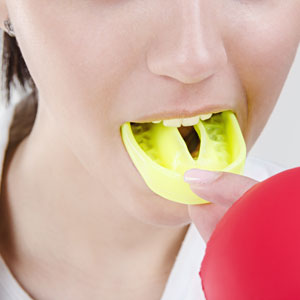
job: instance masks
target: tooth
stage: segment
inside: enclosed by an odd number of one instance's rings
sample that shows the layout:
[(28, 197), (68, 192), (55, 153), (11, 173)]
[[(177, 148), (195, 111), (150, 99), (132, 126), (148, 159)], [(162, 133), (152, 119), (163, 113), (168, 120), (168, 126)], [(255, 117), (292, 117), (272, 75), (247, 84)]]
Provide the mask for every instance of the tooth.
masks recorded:
[(208, 119), (211, 118), (212, 114), (212, 113), (208, 113), (210, 114), (204, 114), (200, 115), (200, 119), (203, 120), (203, 121)]
[(158, 120), (156, 121), (152, 121), (152, 123), (160, 123), (161, 121), (162, 120)]
[(182, 125), (185, 126), (189, 126), (196, 125), (199, 121), (199, 116), (194, 116), (196, 117), (184, 118), (182, 120)]
[[(203, 114), (198, 116), (187, 118), (177, 119), (163, 120), (163, 125), (169, 127), (180, 127), (181, 125), (184, 126), (191, 126), (195, 125), (199, 122), (199, 118), (204, 121), (212, 117), (212, 113), (208, 113), (210, 114)], [(159, 121), (152, 121), (152, 123), (157, 123), (161, 122), (161, 120)]]
[(181, 125), (181, 119), (172, 119), (168, 120), (163, 120), (163, 125), (165, 126), (176, 127), (180, 127)]

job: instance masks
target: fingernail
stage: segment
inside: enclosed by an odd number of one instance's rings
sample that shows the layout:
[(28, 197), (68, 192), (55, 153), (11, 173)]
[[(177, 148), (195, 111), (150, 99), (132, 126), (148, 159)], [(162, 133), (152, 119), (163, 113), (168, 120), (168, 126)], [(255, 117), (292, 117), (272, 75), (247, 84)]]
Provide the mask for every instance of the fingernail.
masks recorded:
[(184, 181), (190, 184), (205, 184), (210, 183), (214, 181), (222, 175), (222, 172), (212, 171), (205, 170), (201, 169), (194, 168), (189, 170), (184, 173)]

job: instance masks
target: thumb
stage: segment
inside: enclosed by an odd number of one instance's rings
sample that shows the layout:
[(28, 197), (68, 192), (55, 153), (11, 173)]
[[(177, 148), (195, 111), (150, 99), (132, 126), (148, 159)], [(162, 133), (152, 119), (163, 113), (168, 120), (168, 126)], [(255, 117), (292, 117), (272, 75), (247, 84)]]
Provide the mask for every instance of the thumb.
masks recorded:
[(243, 194), (259, 182), (249, 177), (233, 173), (218, 171), (220, 172), (197, 169), (190, 169), (184, 173), (184, 180), (189, 183), (192, 191), (199, 196), (211, 203), (197, 205), (188, 205), (188, 211), (192, 222), (194, 223), (203, 239), (207, 242), (209, 239), (217, 224), (234, 202), (238, 200)]

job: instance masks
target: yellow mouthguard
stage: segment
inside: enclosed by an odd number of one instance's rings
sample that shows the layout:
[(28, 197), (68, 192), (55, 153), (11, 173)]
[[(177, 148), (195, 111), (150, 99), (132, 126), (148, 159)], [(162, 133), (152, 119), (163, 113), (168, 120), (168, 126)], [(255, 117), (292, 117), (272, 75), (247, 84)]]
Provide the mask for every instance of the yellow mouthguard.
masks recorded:
[(187, 204), (199, 204), (210, 203), (192, 192), (188, 183), (184, 182), (183, 175), (188, 169), (197, 168), (215, 171), (222, 171), (243, 174), (246, 155), (246, 147), (244, 139), (235, 115), (232, 111), (225, 111), (215, 114), (213, 114), (211, 118), (205, 121), (199, 120), (198, 124), (193, 126), (199, 137), (200, 141), (200, 151), (196, 158), (192, 157), (184, 140), (177, 127), (165, 127), (162, 122), (158, 124), (150, 123), (138, 123), (132, 124), (128, 121), (121, 126), (121, 136), (124, 144), (133, 162), (148, 186), (152, 191), (162, 197), (172, 201)]

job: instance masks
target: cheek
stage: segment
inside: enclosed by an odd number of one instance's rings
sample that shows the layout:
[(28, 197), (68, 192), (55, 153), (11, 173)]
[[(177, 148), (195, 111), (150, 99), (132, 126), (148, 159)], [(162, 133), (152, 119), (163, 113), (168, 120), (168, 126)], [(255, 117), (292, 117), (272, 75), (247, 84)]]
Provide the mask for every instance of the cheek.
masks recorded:
[[(109, 118), (108, 113), (112, 113), (113, 100), (119, 93), (118, 89), (135, 67), (137, 58), (133, 50), (133, 43), (137, 44), (135, 38), (126, 33), (134, 19), (123, 10), (121, 5), (104, 5), (102, 1), (76, 1), (66, 0), (62, 1), (54, 0), (50, 2), (43, 0), (38, 1), (30, 0), (22, 2), (16, 12), (15, 18), (24, 19), (29, 16), (30, 22), (19, 23), (20, 43), (24, 57), (33, 78), (41, 94), (46, 95), (51, 99), (50, 105), (58, 112), (63, 105), (63, 110), (71, 109), (76, 113), (88, 109), (88, 122), (96, 122), (100, 120), (99, 116)], [(99, 128), (102, 123), (98, 124), (92, 124), (94, 128)]]
[(119, 138), (119, 124), (112, 108), (119, 92), (119, 88), (136, 66), (136, 56), (133, 50), (134, 36), (130, 37), (126, 33), (129, 26), (133, 21), (132, 16), (128, 15), (125, 10), (121, 13), (121, 5), (112, 5), (105, 8), (102, 1), (64, 1), (54, 0), (49, 3), (45, 0), (28, 0), (21, 3), (16, 11), (15, 19), (24, 20), (27, 15), (30, 21), (19, 22), (20, 43), (26, 63), (39, 90), (40, 97), (46, 104), (56, 118), (59, 125), (72, 140), (73, 148), (83, 152), (87, 149), (88, 153), (80, 153), (79, 156), (84, 157), (89, 161), (100, 155), (111, 158), (111, 148), (112, 136)]
[(240, 15), (236, 17), (234, 22), (229, 22), (225, 23), (234, 25), (226, 30), (231, 33), (227, 37), (227, 49), (229, 49), (230, 60), (233, 64), (245, 90), (248, 104), (248, 127), (246, 135), (246, 139), (249, 147), (253, 144), (265, 125), (277, 101), (295, 56), (299, 44), (300, 24), (299, 18), (300, 8), (300, 4), (295, 1), (291, 0), (289, 4), (284, 1), (280, 1), (276, 4), (272, 1), (266, 1), (265, 4), (258, 4), (254, 2), (253, 6), (247, 6)]

